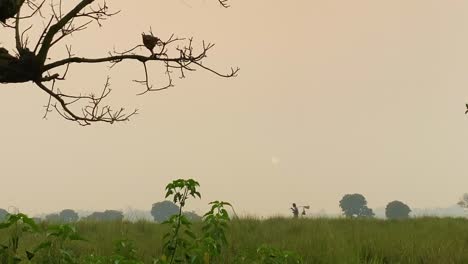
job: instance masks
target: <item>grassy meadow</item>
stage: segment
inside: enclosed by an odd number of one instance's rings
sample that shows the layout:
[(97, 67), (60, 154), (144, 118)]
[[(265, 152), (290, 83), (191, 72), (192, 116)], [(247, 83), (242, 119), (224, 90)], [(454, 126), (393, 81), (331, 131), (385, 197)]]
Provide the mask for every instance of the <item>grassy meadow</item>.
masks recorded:
[[(227, 233), (227, 246), (223, 249), (221, 257), (216, 263), (279, 263), (277, 262), (255, 262), (258, 248), (263, 245), (294, 252), (301, 256), (304, 263), (468, 263), (468, 220), (461, 218), (420, 218), (397, 221), (370, 219), (353, 219), (305, 218), (301, 219), (281, 218), (273, 218), (262, 220), (251, 218), (231, 220)], [(162, 237), (168, 230), (168, 226), (145, 221), (135, 222), (91, 222), (81, 221), (74, 224), (78, 233), (88, 240), (67, 242), (66, 247), (72, 250), (78, 258), (92, 254), (97, 255), (113, 255), (116, 241), (123, 239), (133, 240), (137, 257), (145, 263), (152, 263), (152, 259), (162, 254)], [(43, 238), (41, 234), (25, 234), (21, 247), (30, 248)], [(7, 230), (0, 230), (0, 243), (4, 243), (8, 238)], [(199, 231), (201, 224), (195, 223), (194, 230)]]

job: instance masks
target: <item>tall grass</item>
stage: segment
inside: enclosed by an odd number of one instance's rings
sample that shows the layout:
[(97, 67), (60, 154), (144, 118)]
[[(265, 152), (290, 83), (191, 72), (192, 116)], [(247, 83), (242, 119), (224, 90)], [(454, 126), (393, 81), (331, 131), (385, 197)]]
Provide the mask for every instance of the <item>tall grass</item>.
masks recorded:
[[(309, 219), (293, 219), (276, 217), (264, 220), (252, 218), (235, 219), (231, 221), (227, 234), (228, 244), (222, 253), (223, 263), (247, 263), (241, 259), (255, 259), (258, 247), (265, 244), (276, 248), (293, 251), (302, 256), (305, 263), (441, 263), (445, 264), (456, 263), (468, 263), (468, 220), (461, 218), (421, 218), (398, 221), (394, 221), (371, 219), (329, 219), (325, 218)], [(137, 256), (146, 263), (151, 263), (152, 259), (162, 254), (162, 235), (167, 232), (168, 226), (144, 221), (134, 223), (126, 222), (83, 222), (76, 223), (76, 230), (89, 241), (75, 241), (68, 245), (78, 256), (91, 254), (104, 255), (112, 255), (114, 250), (114, 242), (123, 238), (133, 240), (137, 251)], [(25, 248), (42, 239), (40, 235), (25, 236)], [(0, 231), (0, 244), (8, 235), (4, 231)], [(202, 224), (194, 223), (195, 230), (200, 229)]]
[(294, 219), (273, 218), (262, 221), (255, 219), (244, 219), (237, 221), (233, 221), (230, 233), (230, 254), (236, 250), (253, 254), (253, 250), (258, 244), (265, 243), (277, 247), (294, 251), (300, 254), (306, 263), (463, 263), (468, 263), (468, 220), (459, 218), (423, 218), (400, 221), (394, 221), (370, 219), (328, 219), (324, 218), (312, 219)]

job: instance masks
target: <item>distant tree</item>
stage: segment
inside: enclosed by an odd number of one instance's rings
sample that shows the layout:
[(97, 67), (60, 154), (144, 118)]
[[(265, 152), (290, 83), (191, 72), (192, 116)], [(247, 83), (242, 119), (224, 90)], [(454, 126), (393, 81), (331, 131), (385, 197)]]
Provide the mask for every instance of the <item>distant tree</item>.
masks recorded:
[(56, 223), (61, 222), (61, 220), (59, 214), (55, 213), (51, 213), (53, 214), (49, 214), (45, 216), (45, 221), (52, 223)]
[(374, 217), (375, 215), (375, 214), (372, 209), (366, 206), (362, 208), (361, 209), (360, 214), (357, 216), (362, 217)]
[(122, 221), (124, 216), (123, 217), (123, 213), (121, 211), (113, 210), (107, 210), (103, 212), (95, 212), (85, 218), (86, 220), (99, 221)]
[(102, 221), (103, 217), (103, 212), (94, 212), (83, 219), (86, 219), (84, 220), (98, 221)]
[(124, 217), (123, 213), (122, 211), (114, 210), (107, 210), (103, 212), (103, 216), (105, 221), (122, 221)]
[(0, 222), (1, 222), (5, 221), (9, 213), (4, 209), (0, 208)]
[(458, 205), (463, 208), (466, 209), (468, 209), (468, 193), (464, 193), (462, 197), (460, 199), (457, 204)]
[(340, 200), (339, 205), (343, 212), (346, 217), (373, 217), (374, 215), (373, 210), (367, 207), (367, 202), (364, 196), (356, 193), (357, 194), (348, 194), (344, 195), (342, 199)]
[(193, 211), (188, 211), (190, 212), (184, 212), (183, 215), (185, 215), (190, 221), (194, 222), (198, 222), (202, 221), (202, 217), (197, 214)]
[(387, 218), (390, 219), (405, 219), (409, 218), (409, 214), (411, 210), (408, 205), (407, 205), (400, 201), (393, 201), (389, 203), (388, 203), (386, 207), (385, 213)]
[(78, 221), (79, 217), (77, 213), (74, 210), (70, 209), (65, 209), (61, 211), (59, 215), (61, 222), (68, 223), (70, 223)]
[(154, 220), (160, 223), (165, 221), (169, 219), (172, 215), (178, 214), (179, 210), (179, 207), (171, 201), (164, 201), (160, 202), (157, 202), (152, 205), (151, 214), (153, 216)]

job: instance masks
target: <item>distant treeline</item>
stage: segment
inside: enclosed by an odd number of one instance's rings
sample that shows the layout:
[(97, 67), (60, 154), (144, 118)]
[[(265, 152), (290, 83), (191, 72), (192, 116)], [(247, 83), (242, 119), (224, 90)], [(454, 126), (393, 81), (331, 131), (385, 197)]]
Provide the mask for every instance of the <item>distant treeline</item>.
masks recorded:
[[(102, 212), (94, 212), (86, 216), (82, 217), (73, 209), (65, 209), (57, 213), (48, 214), (43, 217), (34, 217), (33, 219), (37, 222), (45, 221), (53, 223), (71, 223), (79, 221), (120, 221), (124, 220), (124, 212), (117, 210), (106, 210)], [(171, 201), (164, 201), (152, 204), (151, 213), (154, 221), (161, 223), (167, 220), (172, 216), (178, 214), (180, 209), (176, 204)], [(187, 218), (194, 222), (201, 221), (202, 217), (192, 211), (182, 212)], [(5, 220), (9, 213), (7, 210), (0, 208), (0, 222)]]
[[(78, 213), (71, 209), (65, 209), (57, 213), (53, 213), (46, 215), (42, 218), (38, 217), (33, 218), (38, 222), (43, 221), (59, 223), (71, 223), (79, 220), (86, 221), (122, 221), (124, 218), (124, 212), (117, 210), (106, 210), (102, 212), (94, 212), (86, 216), (80, 217)], [(345, 194), (339, 202), (340, 207), (344, 216), (352, 218), (372, 218), (376, 216), (373, 209), (368, 207), (366, 198), (361, 193)], [(150, 212), (153, 220), (159, 223), (166, 221), (172, 216), (178, 214), (180, 209), (176, 204), (171, 201), (167, 201), (158, 202), (153, 204)], [(388, 203), (385, 209), (385, 217), (388, 219), (404, 219), (409, 218), (412, 210), (408, 205), (400, 201), (396, 200)], [(189, 219), (194, 222), (201, 221), (202, 217), (193, 211), (186, 211), (182, 213)], [(468, 208), (468, 194), (465, 194), (458, 203), (459, 208)], [(0, 208), (0, 221), (5, 220), (8, 214), (7, 210)], [(416, 209), (421, 216), (428, 216), (433, 215), (422, 210)]]

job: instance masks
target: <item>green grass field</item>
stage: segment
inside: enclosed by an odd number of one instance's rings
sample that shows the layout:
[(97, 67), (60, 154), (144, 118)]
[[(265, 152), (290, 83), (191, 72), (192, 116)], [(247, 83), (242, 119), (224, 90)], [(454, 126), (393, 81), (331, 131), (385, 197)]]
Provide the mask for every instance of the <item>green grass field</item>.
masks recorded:
[[(257, 253), (257, 247), (264, 245), (295, 252), (302, 257), (305, 263), (439, 263), (443, 264), (458, 263), (468, 263), (468, 220), (460, 218), (420, 218), (401, 221), (391, 221), (371, 219), (302, 219), (274, 218), (263, 220), (246, 218), (231, 221), (228, 233), (228, 245), (223, 249), (222, 258), (216, 263), (251, 263)], [(75, 224), (79, 234), (86, 238), (88, 242), (78, 241), (69, 242), (66, 246), (71, 249), (78, 257), (92, 254), (99, 255), (113, 255), (115, 241), (126, 238), (134, 241), (137, 255), (144, 263), (151, 263), (153, 258), (161, 255), (162, 250), (162, 236), (167, 230), (167, 226), (149, 222), (142, 222), (133, 223), (125, 222), (79, 222)], [(25, 235), (23, 247), (30, 247), (43, 238), (41, 234)], [(9, 237), (3, 229), (0, 233), (0, 243), (4, 243)], [(195, 231), (200, 230), (201, 224), (194, 224)]]

